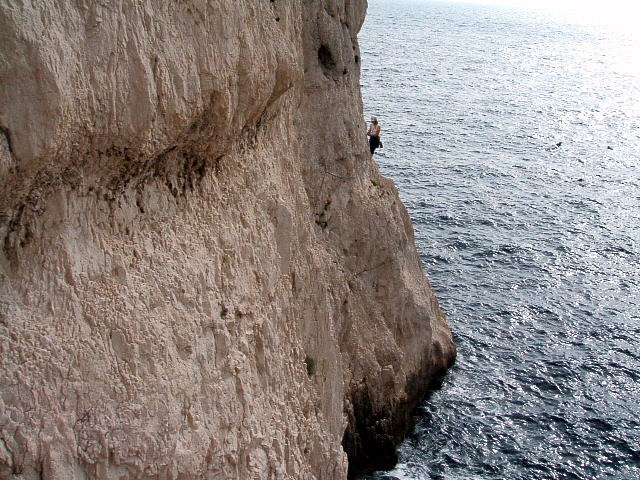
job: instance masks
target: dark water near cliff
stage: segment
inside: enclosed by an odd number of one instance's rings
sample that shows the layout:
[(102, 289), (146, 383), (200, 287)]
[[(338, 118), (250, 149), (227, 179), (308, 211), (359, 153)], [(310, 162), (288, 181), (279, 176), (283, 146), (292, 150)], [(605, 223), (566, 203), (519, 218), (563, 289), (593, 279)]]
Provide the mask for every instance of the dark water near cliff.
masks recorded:
[(366, 115), (376, 114), (382, 122), (385, 147), (376, 158), (384, 174), (394, 179), (413, 218), (419, 251), (452, 327), (459, 350), (459, 360), (442, 385), (420, 408), (418, 428), (400, 448), (401, 462), (394, 471), (366, 477), (380, 479), (640, 479), (640, 38), (599, 26), (574, 24), (545, 14), (504, 8), (435, 3), (412, 3), (407, 0), (370, 0), (369, 15), (361, 36), (364, 98)]

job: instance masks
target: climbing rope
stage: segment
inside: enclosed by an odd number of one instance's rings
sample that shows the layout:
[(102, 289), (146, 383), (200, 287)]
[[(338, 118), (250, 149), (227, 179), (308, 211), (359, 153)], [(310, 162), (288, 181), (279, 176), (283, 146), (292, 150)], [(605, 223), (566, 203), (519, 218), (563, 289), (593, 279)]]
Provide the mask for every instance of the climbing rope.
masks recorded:
[(318, 192), (322, 192), (324, 187), (325, 182), (327, 175), (344, 181), (349, 181), (357, 179), (364, 175), (367, 172), (360, 172), (359, 174), (351, 176), (345, 176), (336, 174), (329, 171), (327, 169), (324, 165), (324, 175), (323, 175), (321, 184)]
[(325, 167), (325, 174), (327, 174), (333, 177), (343, 180), (353, 180), (359, 177), (361, 175), (349, 176), (343, 176), (335, 174), (331, 172), (329, 172)]

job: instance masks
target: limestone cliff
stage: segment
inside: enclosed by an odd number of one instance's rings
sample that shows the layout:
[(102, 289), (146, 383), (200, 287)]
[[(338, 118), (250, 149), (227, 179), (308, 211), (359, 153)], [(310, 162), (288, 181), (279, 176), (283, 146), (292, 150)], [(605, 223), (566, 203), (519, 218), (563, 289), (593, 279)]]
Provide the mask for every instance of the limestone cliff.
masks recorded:
[(448, 366), (455, 354), (450, 334), (419, 263), (409, 218), (391, 181), (382, 178), (367, 152), (359, 86), (359, 51), (356, 37), (366, 10), (366, 0), (116, 0), (110, 1), (2, 0), (0, 14), (0, 479), (339, 479), (394, 462), (393, 446), (408, 427), (411, 407), (421, 398), (430, 379)]

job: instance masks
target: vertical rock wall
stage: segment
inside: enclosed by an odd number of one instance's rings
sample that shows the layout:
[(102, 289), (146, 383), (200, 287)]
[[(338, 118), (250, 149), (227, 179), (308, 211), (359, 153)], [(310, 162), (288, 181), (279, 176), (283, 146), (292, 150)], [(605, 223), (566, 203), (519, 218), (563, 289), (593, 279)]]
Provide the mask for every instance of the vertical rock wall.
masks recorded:
[(0, 479), (338, 479), (393, 462), (393, 445), (408, 427), (409, 409), (420, 399), (429, 380), (448, 366), (455, 354), (448, 329), (418, 262), (410, 221), (391, 182), (381, 177), (369, 157), (363, 133), (357, 36), (366, 8), (365, 0), (232, 0), (76, 2), (5, 0), (0, 9)]

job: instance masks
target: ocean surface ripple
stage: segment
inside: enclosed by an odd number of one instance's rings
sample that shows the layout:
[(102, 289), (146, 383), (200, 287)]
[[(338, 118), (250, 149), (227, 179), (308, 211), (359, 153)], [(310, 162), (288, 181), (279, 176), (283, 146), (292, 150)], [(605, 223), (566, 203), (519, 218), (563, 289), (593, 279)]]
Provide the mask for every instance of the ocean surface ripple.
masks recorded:
[(432, 392), (419, 408), (417, 428), (399, 448), (401, 461), (394, 471), (373, 473), (368, 479), (640, 479), (640, 459), (640, 41), (637, 35), (596, 25), (574, 23), (559, 17), (509, 8), (401, 0), (370, 0), (368, 18), (361, 34), (364, 103), (367, 115), (376, 115), (382, 122), (384, 148), (375, 155), (381, 171), (395, 181), (413, 220), (421, 258), (448, 318), (459, 349), (459, 359), (439, 390)]

